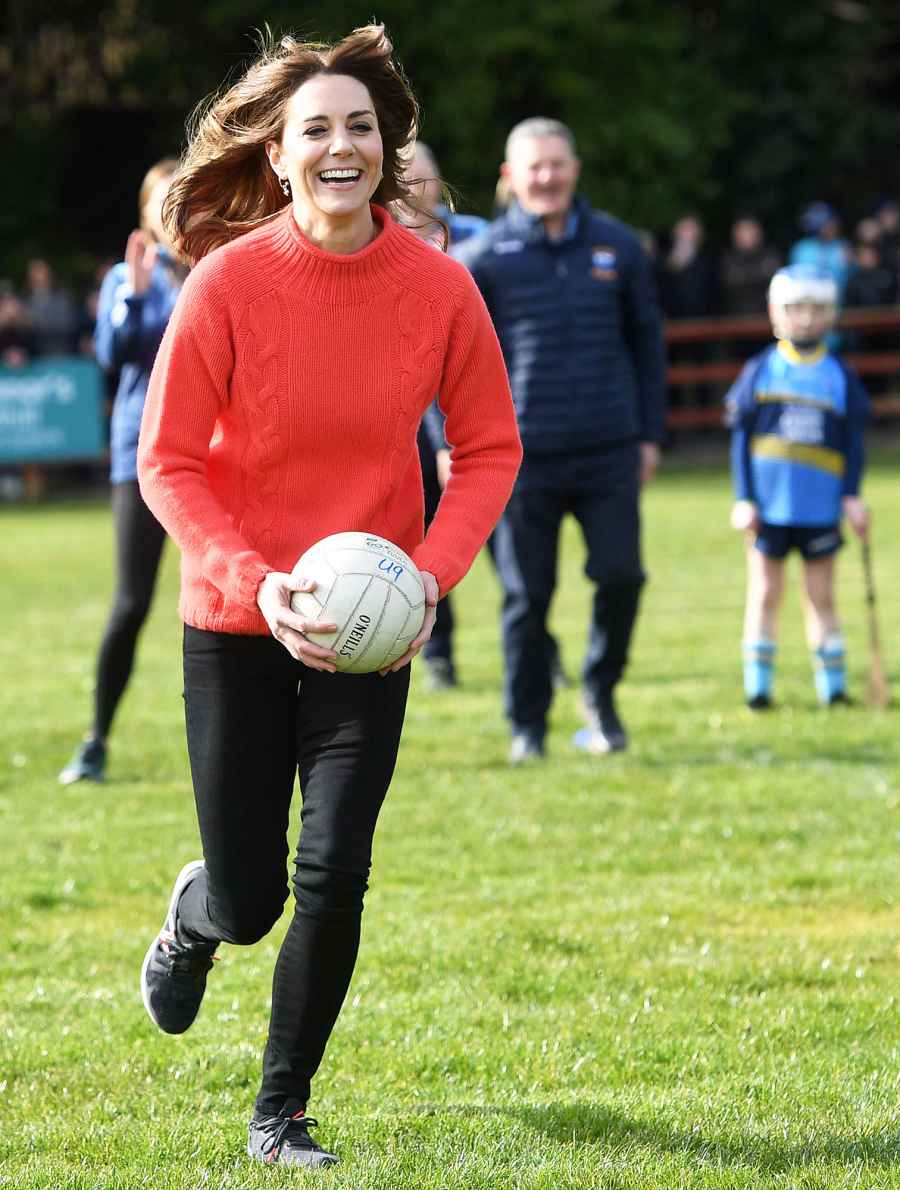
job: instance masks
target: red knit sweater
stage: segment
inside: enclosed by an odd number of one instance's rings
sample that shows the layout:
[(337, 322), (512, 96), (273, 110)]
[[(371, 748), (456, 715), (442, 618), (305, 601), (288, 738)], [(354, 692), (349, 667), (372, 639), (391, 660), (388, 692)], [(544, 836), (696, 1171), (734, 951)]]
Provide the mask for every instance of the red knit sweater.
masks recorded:
[[(143, 417), (138, 460), (140, 487), (147, 504), (182, 551), (181, 617), (201, 629), (250, 634), (269, 632), (255, 601), (258, 585), (270, 570), (290, 571), (306, 548), (325, 535), (351, 529), (384, 535), (410, 553), (419, 568), (433, 572), (444, 595), (466, 572), (505, 507), (522, 455), (504, 365), (489, 315), (467, 270), (393, 222), (380, 207), (372, 207), (380, 232), (366, 248), (348, 256), (321, 251), (302, 236), (289, 208), (269, 223), (208, 255), (186, 280), (155, 361)], [(422, 414), (438, 391), (452, 448), (452, 474), (433, 522), (423, 542), (423, 493), (415, 438)]]

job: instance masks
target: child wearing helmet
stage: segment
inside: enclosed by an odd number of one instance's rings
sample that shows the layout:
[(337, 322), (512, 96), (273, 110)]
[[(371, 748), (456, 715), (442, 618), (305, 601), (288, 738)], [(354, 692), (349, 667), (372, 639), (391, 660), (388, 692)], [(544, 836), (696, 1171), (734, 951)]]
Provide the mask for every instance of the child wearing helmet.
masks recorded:
[(777, 342), (749, 360), (725, 399), (732, 431), (731, 463), (735, 497), (730, 524), (747, 537), (747, 594), (743, 641), (744, 690), (748, 706), (757, 710), (771, 705), (779, 610), (784, 590), (784, 562), (791, 549), (797, 549), (803, 560), (806, 630), (813, 661), (816, 695), (822, 706), (847, 702), (845, 648), (833, 596), (835, 554), (842, 544), (840, 522), (844, 516), (861, 539), (868, 532), (869, 512), (859, 495), (864, 459), (863, 429), (870, 409), (867, 395), (856, 373), (827, 349), (826, 339), (836, 320), (837, 286), (827, 271), (799, 263), (777, 271), (769, 287), (769, 315)]

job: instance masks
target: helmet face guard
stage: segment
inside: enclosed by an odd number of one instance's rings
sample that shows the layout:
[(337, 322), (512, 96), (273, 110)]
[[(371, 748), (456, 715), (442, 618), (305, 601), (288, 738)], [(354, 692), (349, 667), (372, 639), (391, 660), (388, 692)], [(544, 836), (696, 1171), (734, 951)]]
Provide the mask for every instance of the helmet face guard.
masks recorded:
[(822, 341), (833, 328), (837, 317), (837, 286), (830, 274), (810, 266), (795, 265), (778, 270), (774, 275), (769, 287), (769, 315), (776, 338), (788, 340), (798, 347), (811, 347)]

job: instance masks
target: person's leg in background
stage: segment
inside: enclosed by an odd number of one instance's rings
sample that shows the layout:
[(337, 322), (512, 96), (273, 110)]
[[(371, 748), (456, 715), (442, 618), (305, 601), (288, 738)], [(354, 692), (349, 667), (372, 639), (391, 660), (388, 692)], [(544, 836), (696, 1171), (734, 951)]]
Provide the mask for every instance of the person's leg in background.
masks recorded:
[(555, 587), (559, 530), (569, 497), (559, 484), (557, 459), (533, 461), (526, 458), (512, 495), (494, 535), (495, 559), (504, 595), (501, 625), (504, 657), (504, 708), (512, 730), (511, 762), (515, 763), (543, 756), (548, 714), (553, 694), (551, 659), (547, 646), (546, 620)]
[(115, 714), (132, 673), (137, 641), (151, 605), (166, 533), (143, 501), (136, 480), (112, 485), (111, 502), (114, 526), (117, 579), (116, 591), (97, 659), (93, 727), (58, 778), (63, 785), (80, 780), (101, 780), (104, 774), (107, 756), (107, 741)]
[[(560, 643), (554, 634), (545, 625), (545, 646), (551, 673), (552, 687), (556, 690), (569, 688), (572, 683), (566, 671)], [(499, 569), (496, 557), (496, 531), (488, 538), (485, 547), (489, 559), (499, 579)]]
[(583, 457), (573, 478), (579, 485), (573, 511), (580, 524), (587, 549), (586, 574), (595, 585), (588, 647), (582, 671), (584, 710), (588, 725), (587, 732), (576, 733), (575, 745), (598, 754), (627, 748), (627, 735), (615, 705), (614, 692), (626, 666), (645, 576), (641, 562), (639, 490), (639, 452), (636, 443)]
[[(456, 687), (457, 677), (453, 654), (453, 639), (454, 619), (451, 595), (439, 600), (436, 611), (436, 620), (432, 634), (422, 651), (427, 667), (427, 687), (434, 691)], [(441, 490), (432, 442), (424, 426), (420, 426), (418, 434), (418, 444), (424, 491), (426, 531), (434, 516), (441, 496)]]
[[(808, 643), (813, 661), (816, 694), (820, 704), (826, 706), (849, 702), (847, 691), (846, 647), (834, 601), (835, 548), (826, 556), (804, 557), (804, 608)], [(835, 529), (831, 531), (840, 543), (839, 531)]]
[(744, 690), (747, 705), (753, 710), (763, 710), (771, 706), (777, 648), (778, 620), (785, 584), (785, 557), (787, 546), (787, 532), (784, 527), (763, 525), (755, 539), (747, 538), (747, 588), (742, 646)]

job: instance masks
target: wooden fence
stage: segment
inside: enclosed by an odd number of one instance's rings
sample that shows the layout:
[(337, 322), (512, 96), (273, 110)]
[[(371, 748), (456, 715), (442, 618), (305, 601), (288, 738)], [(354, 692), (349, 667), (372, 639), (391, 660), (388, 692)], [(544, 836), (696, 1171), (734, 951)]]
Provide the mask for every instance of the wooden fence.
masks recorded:
[[(879, 307), (844, 311), (840, 318), (839, 329), (854, 336), (864, 335), (868, 341), (876, 337), (884, 340), (879, 349), (851, 350), (844, 357), (864, 379), (885, 378), (887, 384), (872, 395), (873, 417), (880, 418), (900, 415), (900, 307)], [(667, 376), (670, 393), (670, 407), (667, 418), (669, 427), (675, 431), (714, 428), (722, 425), (723, 412), (720, 399), (743, 365), (743, 359), (717, 358), (700, 362), (675, 362), (668, 367)], [(669, 348), (685, 345), (696, 345), (707, 355), (727, 356), (739, 342), (746, 342), (754, 352), (771, 340), (771, 326), (765, 315), (667, 321), (664, 332)], [(698, 384), (718, 391), (714, 404), (684, 404), (677, 399), (680, 392), (686, 397)]]

